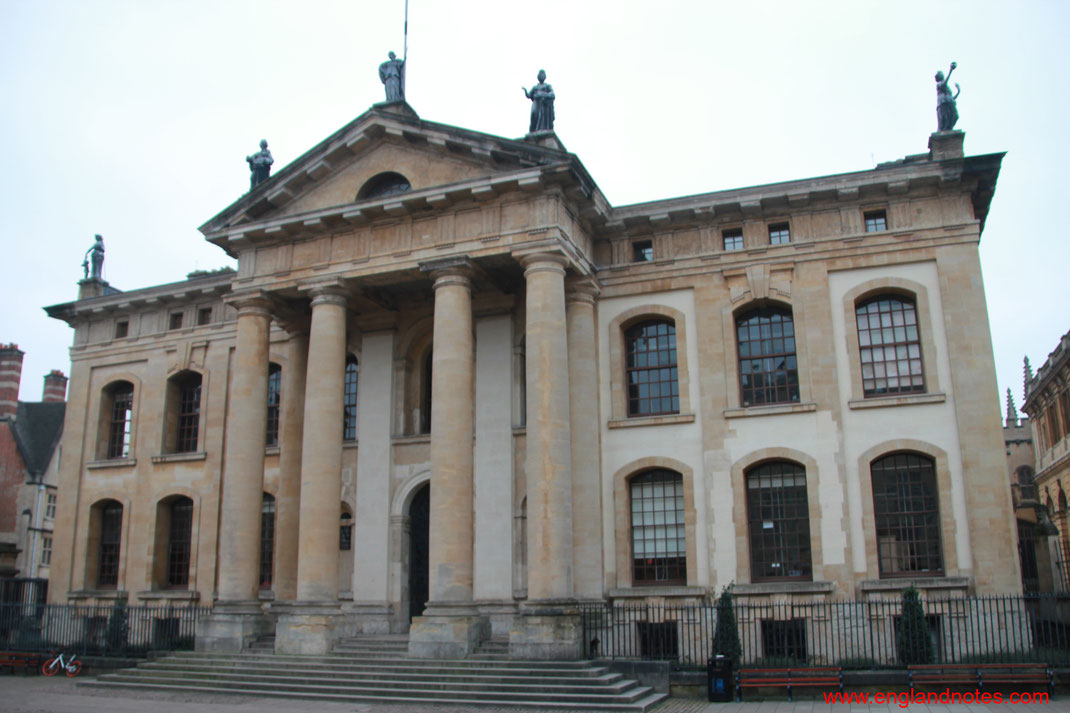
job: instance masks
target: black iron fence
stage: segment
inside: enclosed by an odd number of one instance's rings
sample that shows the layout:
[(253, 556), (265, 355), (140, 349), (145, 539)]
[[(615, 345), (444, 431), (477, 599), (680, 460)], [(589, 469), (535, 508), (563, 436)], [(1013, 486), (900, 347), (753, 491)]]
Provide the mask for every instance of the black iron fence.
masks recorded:
[[(735, 602), (733, 609), (741, 653), (740, 664), (750, 667), (815, 666), (841, 666), (848, 669), (898, 667), (921, 661), (908, 661), (900, 631), (903, 626), (902, 601), (897, 599), (757, 603)], [(1035, 662), (1070, 665), (1070, 594), (930, 599), (924, 601), (924, 622), (931, 644), (930, 663)], [(715, 603), (685, 604), (606, 603), (582, 606), (581, 615), (587, 655), (596, 658), (668, 660), (682, 667), (704, 666), (712, 651), (718, 615)]]
[(150, 651), (193, 649), (196, 621), (210, 612), (210, 607), (132, 606), (121, 604), (103, 606), (48, 604), (37, 602), (0, 604), (0, 649), (42, 652), (53, 650), (74, 652), (81, 655), (108, 656), (143, 656)]

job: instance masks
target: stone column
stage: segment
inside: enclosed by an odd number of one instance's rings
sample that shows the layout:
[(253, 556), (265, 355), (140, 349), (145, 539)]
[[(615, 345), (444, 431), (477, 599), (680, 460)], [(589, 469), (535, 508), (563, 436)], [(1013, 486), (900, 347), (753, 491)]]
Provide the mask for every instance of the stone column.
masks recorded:
[(435, 296), (433, 346), (430, 520), (429, 577), (429, 602), (424, 616), (414, 619), (410, 632), (410, 655), (426, 657), (466, 656), (485, 636), (486, 622), (475, 616), (473, 600), (473, 479), (474, 375), (474, 346), (471, 301), (471, 266), (466, 258), (452, 258), (420, 266), (433, 275)]
[(238, 309), (237, 341), (233, 362), (226, 423), (227, 435), (224, 457), (224, 469), (219, 541), (219, 567), (218, 602), (211, 615), (198, 623), (196, 634), (197, 651), (240, 652), (258, 636), (270, 630), (270, 624), (262, 614), (258, 600), (259, 539), (264, 467), (267, 401), (269, 331), (272, 317), (268, 300), (261, 292), (233, 297), (230, 303)]
[(574, 585), (575, 593), (579, 598), (599, 599), (602, 594), (602, 518), (600, 460), (600, 416), (598, 395), (597, 340), (595, 302), (600, 290), (593, 279), (587, 278), (570, 285), (566, 295), (568, 342), (568, 371), (570, 390), (570, 422), (571, 442)]
[(276, 552), (273, 588), (277, 600), (295, 600), (297, 593), (297, 574), (299, 519), (303, 431), (309, 335), (306, 330), (292, 333), (288, 345), (288, 359), (282, 377), (280, 428), (280, 467), (279, 488), (276, 501)]
[(526, 359), (527, 405), (526, 458), (528, 549), (528, 600), (525, 611), (515, 619), (510, 632), (510, 657), (517, 658), (574, 659), (582, 656), (581, 628), (573, 597), (573, 538), (569, 368), (564, 283), (566, 258), (560, 254), (538, 253), (521, 257), (526, 281)]

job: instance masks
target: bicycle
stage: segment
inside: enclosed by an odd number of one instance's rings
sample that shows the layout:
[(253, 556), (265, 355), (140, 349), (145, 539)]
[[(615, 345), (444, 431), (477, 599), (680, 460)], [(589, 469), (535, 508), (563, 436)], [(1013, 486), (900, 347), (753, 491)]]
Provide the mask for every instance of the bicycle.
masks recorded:
[(47, 660), (42, 664), (41, 671), (42, 675), (47, 676), (53, 676), (61, 670), (65, 670), (67, 677), (76, 677), (81, 670), (82, 666), (81, 662), (76, 660), (76, 654), (70, 654), (69, 658), (65, 659), (63, 654), (62, 653)]

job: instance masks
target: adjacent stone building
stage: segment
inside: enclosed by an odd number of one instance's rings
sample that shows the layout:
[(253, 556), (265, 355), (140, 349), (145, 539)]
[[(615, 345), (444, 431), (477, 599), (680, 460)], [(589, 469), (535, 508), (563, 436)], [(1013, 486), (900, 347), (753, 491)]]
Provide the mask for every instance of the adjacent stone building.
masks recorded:
[(930, 595), (1019, 592), (1021, 587), (978, 245), (1003, 155), (964, 156), (962, 131), (934, 133), (929, 150), (870, 170), (624, 206), (611, 206), (581, 162), (547, 131), (516, 141), (422, 120), (403, 102), (373, 107), (201, 226), (206, 238), (238, 261), (238, 270), (122, 293), (83, 283), (83, 299), (48, 309), (75, 329), (61, 484), (63, 492), (50, 592), (53, 601), (201, 602), (215, 607), (197, 633), (200, 649), (235, 650), (274, 630), (279, 652), (324, 652), (340, 635), (408, 630), (414, 656), (463, 656), (486, 638), (507, 639), (513, 656), (568, 657), (581, 652), (575, 604), (603, 600), (697, 601), (735, 581), (737, 597), (757, 601), (885, 596), (912, 582)]

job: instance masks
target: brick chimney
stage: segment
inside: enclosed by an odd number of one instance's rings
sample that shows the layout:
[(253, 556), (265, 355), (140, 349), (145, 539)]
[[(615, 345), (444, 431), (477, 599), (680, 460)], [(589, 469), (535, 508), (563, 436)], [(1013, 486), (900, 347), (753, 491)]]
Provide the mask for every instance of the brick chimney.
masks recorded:
[(44, 385), (42, 401), (46, 403), (63, 403), (65, 398), (68, 379), (60, 370), (53, 370), (44, 377)]
[(18, 349), (16, 344), (0, 345), (0, 419), (14, 417), (17, 411), (17, 407), (24, 353)]

